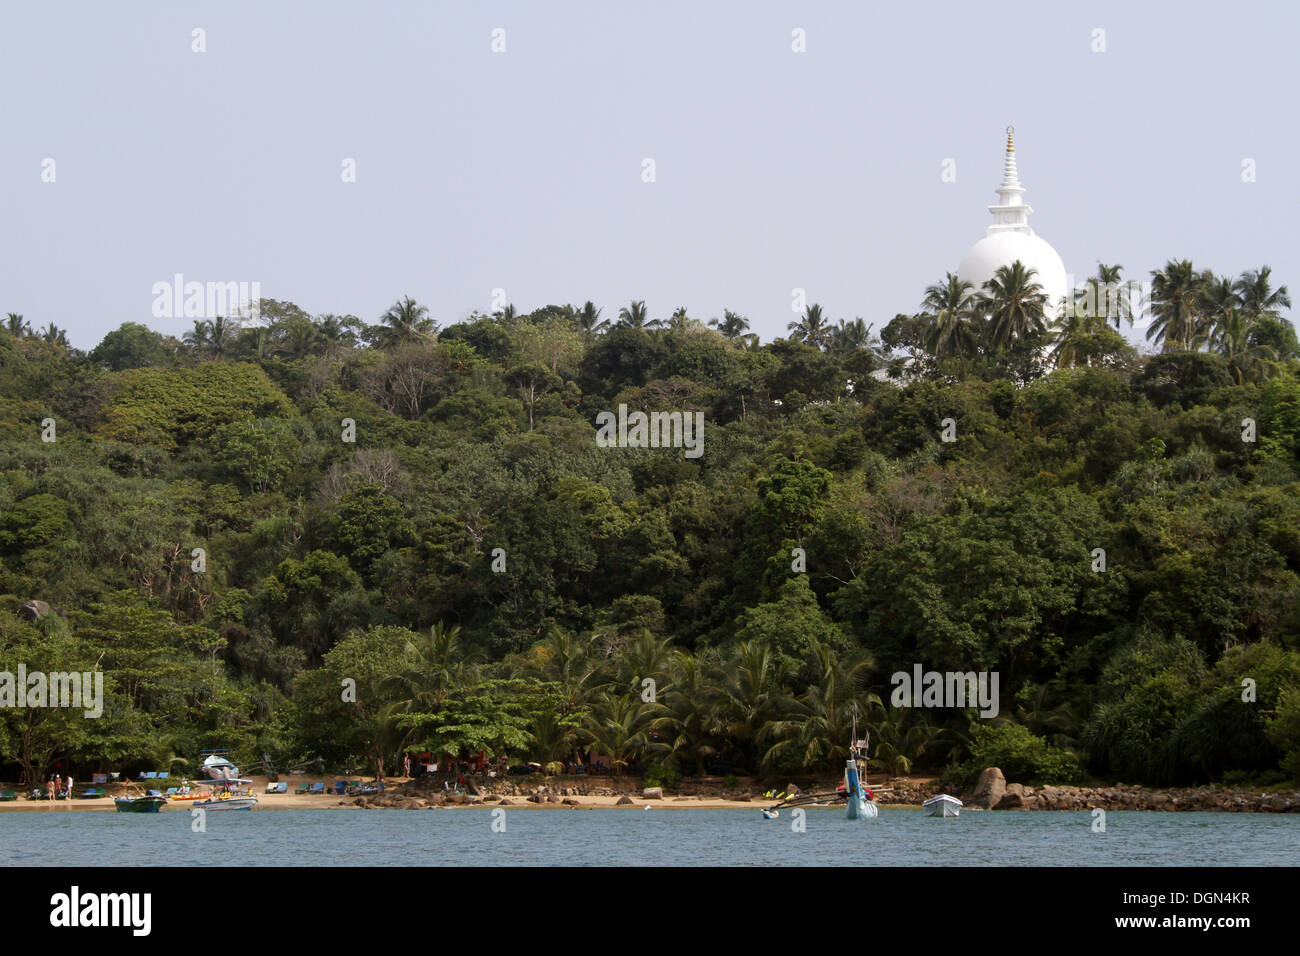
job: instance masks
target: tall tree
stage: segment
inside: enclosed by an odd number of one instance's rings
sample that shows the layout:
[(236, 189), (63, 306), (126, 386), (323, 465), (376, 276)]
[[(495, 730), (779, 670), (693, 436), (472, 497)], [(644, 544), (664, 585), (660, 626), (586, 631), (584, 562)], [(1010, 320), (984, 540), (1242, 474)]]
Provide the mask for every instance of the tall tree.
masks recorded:
[(588, 299), (581, 308), (575, 312), (574, 318), (579, 330), (588, 341), (598, 335), (608, 330), (610, 323), (606, 320), (601, 319), (601, 310)]
[(382, 348), (390, 348), (409, 343), (429, 340), (435, 337), (437, 332), (437, 323), (428, 317), (428, 309), (409, 296), (404, 296), (386, 311), (381, 318), (382, 325), (373, 335), (377, 345)]
[(1133, 325), (1135, 305), (1130, 285), (1122, 281), (1122, 266), (1099, 263), (1097, 274), (1088, 280), (1075, 293), (1074, 311), (1082, 316), (1099, 318), (1120, 328), (1124, 320)]
[(749, 329), (750, 325), (749, 320), (744, 316), (724, 308), (724, 315), (722, 319), (713, 318), (708, 321), (708, 325), (716, 329), (727, 339), (741, 339)]
[(1197, 271), (1189, 260), (1169, 260), (1164, 268), (1152, 272), (1151, 304), (1153, 320), (1145, 336), (1166, 351), (1171, 351), (1190, 348), (1202, 330), (1204, 319), (1201, 311), (1206, 283), (1204, 274)]
[(804, 315), (798, 320), (789, 323), (787, 329), (793, 333), (789, 338), (820, 349), (824, 348), (830, 338), (831, 328), (829, 321), (824, 314), (822, 307), (818, 304), (812, 304), (806, 307)]
[(663, 325), (662, 320), (648, 320), (648, 314), (644, 300), (633, 300), (628, 307), (620, 308), (618, 327), (639, 330), (657, 328)]
[(987, 333), (991, 345), (996, 350), (1005, 351), (1018, 341), (1044, 329), (1048, 301), (1041, 285), (1035, 280), (1036, 270), (1028, 268), (1017, 259), (1013, 264), (999, 267), (993, 278), (985, 282), (981, 299), (989, 318)]
[(963, 363), (976, 354), (978, 343), (974, 323), (978, 299), (972, 283), (961, 279), (956, 274), (947, 273), (943, 282), (928, 286), (921, 306), (934, 316), (933, 320), (924, 332), (924, 345), (937, 359), (957, 358)]
[(1271, 268), (1266, 265), (1257, 270), (1243, 272), (1233, 287), (1238, 296), (1241, 310), (1248, 316), (1252, 317), (1262, 315), (1276, 319), (1280, 317), (1280, 308), (1292, 308), (1287, 286), (1281, 286), (1275, 290), (1271, 286)]

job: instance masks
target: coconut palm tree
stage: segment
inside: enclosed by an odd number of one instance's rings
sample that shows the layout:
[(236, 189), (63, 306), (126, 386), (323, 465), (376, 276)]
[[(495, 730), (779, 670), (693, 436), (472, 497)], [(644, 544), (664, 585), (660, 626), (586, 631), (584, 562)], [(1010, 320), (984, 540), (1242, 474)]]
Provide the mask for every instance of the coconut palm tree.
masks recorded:
[(870, 332), (871, 326), (865, 323), (862, 318), (858, 317), (848, 321), (841, 319), (836, 327), (831, 329), (829, 339), (830, 350), (841, 355), (848, 355), (859, 350), (869, 348), (871, 341)]
[(673, 658), (671, 641), (656, 636), (644, 629), (636, 639), (623, 646), (618, 661), (619, 682), (624, 686), (629, 686), (634, 693), (642, 694), (643, 683), (647, 678), (653, 680), (656, 686), (665, 684)]
[(719, 716), (727, 742), (749, 759), (758, 757), (755, 748), (761, 729), (780, 712), (786, 700), (780, 686), (780, 670), (767, 644), (751, 641), (738, 644), (722, 668), (718, 688)]
[(708, 320), (708, 325), (714, 328), (727, 339), (741, 339), (749, 329), (750, 325), (748, 318), (724, 308), (724, 317), (720, 320), (715, 318)]
[(631, 694), (615, 689), (602, 694), (597, 700), (584, 728), (594, 750), (599, 754), (608, 758), (617, 775), (621, 775), (627, 767), (653, 746), (650, 737), (652, 726), (663, 710), (660, 704), (643, 701), (639, 694)]
[(643, 300), (633, 300), (628, 307), (620, 308), (618, 326), (622, 328), (643, 330), (661, 327), (663, 324), (663, 320), (649, 320), (647, 310)]
[(1190, 348), (1202, 329), (1203, 321), (1201, 310), (1206, 275), (1197, 272), (1189, 260), (1169, 260), (1163, 269), (1152, 272), (1151, 302), (1153, 319), (1145, 337), (1168, 351)]
[(408, 713), (428, 712), (437, 709), (456, 689), (472, 682), (477, 676), (477, 669), (461, 646), (459, 625), (448, 627), (440, 621), (415, 640), (407, 642), (403, 651), (408, 665), (403, 671), (390, 679), (390, 685), (410, 695), (395, 705), (395, 712)]
[(1243, 272), (1233, 287), (1239, 298), (1239, 307), (1248, 316), (1264, 315), (1275, 319), (1280, 318), (1280, 309), (1292, 307), (1287, 286), (1282, 286), (1275, 290), (1270, 286), (1271, 267), (1263, 266), (1259, 270)]
[(810, 641), (811, 652), (817, 675), (798, 699), (786, 701), (784, 714), (765, 725), (761, 733), (762, 740), (771, 742), (762, 759), (762, 765), (766, 770), (792, 765), (807, 769), (832, 767), (846, 759), (856, 717), (869, 702), (861, 690), (871, 663), (865, 655), (838, 655), (830, 647)]
[(793, 334), (789, 337), (795, 341), (799, 341), (819, 349), (823, 348), (830, 339), (831, 327), (819, 304), (813, 304), (806, 307), (804, 315), (798, 320), (789, 323), (787, 327)]
[(192, 348), (200, 356), (206, 355), (222, 360), (236, 343), (239, 329), (236, 324), (224, 317), (220, 316), (210, 321), (204, 320), (195, 320), (193, 331), (183, 335), (183, 342)]
[(600, 318), (602, 310), (594, 306), (591, 301), (587, 300), (580, 310), (576, 310), (574, 318), (579, 329), (588, 340), (608, 330), (609, 322)]
[(1277, 369), (1278, 354), (1273, 347), (1253, 341), (1255, 317), (1249, 317), (1237, 309), (1230, 309), (1215, 325), (1209, 344), (1211, 348), (1224, 356), (1238, 384), (1262, 381), (1272, 377)]
[(9, 334), (15, 337), (24, 337), (31, 334), (31, 329), (29, 324), (25, 320), (22, 314), (10, 312), (6, 316), (6, 320), (5, 327)]
[(1083, 314), (1079, 309), (1067, 309), (1049, 329), (1052, 335), (1053, 348), (1049, 355), (1050, 360), (1056, 368), (1069, 368), (1089, 364), (1085, 355), (1085, 348), (1100, 317)]
[(711, 659), (702, 654), (698, 657), (683, 649), (675, 649), (673, 653), (670, 668), (670, 682), (660, 698), (665, 714), (655, 722), (653, 729), (666, 732), (668, 753), (694, 762), (698, 774), (705, 774), (705, 759), (717, 753), (714, 741), (720, 726), (717, 687), (717, 675)]
[(1199, 309), (1203, 318), (1191, 345), (1196, 348), (1208, 343), (1216, 337), (1218, 327), (1234, 312), (1238, 311), (1240, 300), (1234, 288), (1232, 279), (1225, 277), (1217, 277), (1207, 270), (1202, 276), (1202, 288)]
[(1006, 351), (1012, 344), (1034, 333), (1043, 331), (1046, 319), (1047, 297), (1042, 287), (1035, 279), (1037, 272), (1016, 259), (1012, 264), (999, 267), (993, 278), (984, 283), (980, 303), (987, 313), (989, 322), (987, 332), (990, 343), (995, 350)]
[(530, 752), (531, 757), (544, 766), (560, 760), (572, 752), (579, 735), (579, 731), (574, 718), (552, 711), (545, 711), (535, 715), (529, 724), (528, 731), (531, 739)]
[(588, 706), (602, 684), (609, 683), (599, 663), (592, 655), (589, 643), (584, 643), (571, 634), (555, 628), (544, 641), (534, 647), (524, 671), (527, 675), (556, 684), (565, 698), (565, 710), (571, 712)]
[(1086, 281), (1085, 285), (1076, 290), (1073, 311), (1086, 318), (1095, 317), (1114, 323), (1118, 330), (1125, 320), (1132, 326), (1134, 319), (1134, 307), (1130, 289), (1122, 280), (1122, 266), (1099, 263), (1096, 276)]
[(428, 317), (428, 309), (409, 296), (403, 296), (381, 316), (381, 326), (377, 338), (379, 346), (386, 349), (414, 342), (429, 341), (436, 337), (438, 328), (436, 322)]
[(967, 359), (974, 356), (979, 346), (974, 326), (978, 300), (973, 284), (952, 273), (947, 273), (943, 282), (926, 287), (922, 308), (934, 316), (933, 320), (923, 333), (923, 344), (928, 351), (939, 359), (957, 358), (965, 365)]
[(41, 338), (46, 342), (68, 348), (69, 344), (65, 330), (59, 329), (55, 323), (50, 322), (47, 327), (41, 333)]
[(683, 306), (676, 309), (665, 323), (664, 328), (669, 331), (676, 333), (683, 333), (689, 330), (693, 326), (698, 324), (697, 320), (694, 320), (689, 317), (687, 309)]
[(364, 323), (352, 316), (339, 317), (333, 314), (321, 315), (316, 324), (319, 335), (325, 344), (327, 353), (340, 349), (349, 349), (355, 346), (359, 338), (359, 332)]

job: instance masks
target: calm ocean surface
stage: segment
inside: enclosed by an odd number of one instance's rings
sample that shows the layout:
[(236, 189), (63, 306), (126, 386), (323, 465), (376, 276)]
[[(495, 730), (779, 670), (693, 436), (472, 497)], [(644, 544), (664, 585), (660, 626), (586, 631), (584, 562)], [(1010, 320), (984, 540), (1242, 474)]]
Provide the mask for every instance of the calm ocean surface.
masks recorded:
[(724, 865), (784, 866), (867, 865), (1175, 865), (1212, 866), (1300, 864), (1300, 814), (1107, 812), (1105, 833), (1093, 833), (1091, 812), (966, 812), (954, 819), (927, 818), (918, 810), (884, 810), (876, 822), (849, 822), (835, 809), (807, 810), (805, 832), (793, 832), (788, 811), (767, 822), (754, 810), (533, 810), (505, 808), (505, 832), (493, 832), (492, 809), (347, 811), (283, 810), (207, 814), (207, 832), (192, 833), (189, 812), (168, 809), (157, 815), (73, 812), (0, 813), (0, 866), (92, 865), (97, 866), (219, 864), (228, 865), (359, 866)]

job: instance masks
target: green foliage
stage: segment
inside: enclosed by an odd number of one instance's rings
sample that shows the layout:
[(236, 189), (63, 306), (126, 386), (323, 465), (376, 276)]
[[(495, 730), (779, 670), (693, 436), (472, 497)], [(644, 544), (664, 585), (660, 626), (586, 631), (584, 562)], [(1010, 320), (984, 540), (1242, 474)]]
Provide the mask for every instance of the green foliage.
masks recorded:
[(647, 787), (660, 787), (666, 790), (675, 788), (680, 779), (680, 772), (675, 761), (661, 758), (650, 763), (645, 772), (642, 784)]
[(89, 358), (111, 372), (118, 372), (137, 368), (166, 365), (173, 359), (177, 343), (138, 323), (126, 322), (107, 335), (89, 354)]
[(114, 397), (104, 409), (98, 433), (104, 438), (139, 443), (155, 443), (172, 450), (194, 442), (206, 442), (221, 427), (236, 421), (284, 416), (291, 410), (287, 399), (270, 381), (262, 370), (253, 364), (203, 363), (195, 369), (139, 369), (123, 372), (117, 377)]
[(954, 774), (969, 784), (974, 782), (985, 767), (999, 767), (1007, 780), (1032, 785), (1068, 785), (1078, 783), (1083, 776), (1077, 757), (1072, 753), (1053, 747), (1020, 724), (999, 726), (978, 725), (973, 731), (970, 750), (971, 758)]
[[(40, 774), (48, 762), (170, 764), (209, 746), (381, 768), (412, 748), (445, 748), (458, 761), (481, 750), (546, 764), (597, 759), (657, 779), (720, 762), (744, 772), (824, 772), (837, 766), (855, 725), (871, 735), (873, 767), (892, 774), (995, 759), (1023, 777), (1063, 780), (1081, 772), (1158, 784), (1300, 773), (1295, 691), (1300, 682), (1300, 350), (1266, 266), (1230, 282), (1175, 260), (1158, 273), (1154, 356), (1135, 356), (1117, 338), (1126, 308), (1060, 318), (1040, 314), (1033, 275), (1009, 267), (984, 291), (948, 278), (926, 290), (922, 313), (898, 316), (873, 340), (866, 320), (835, 319), (811, 305), (782, 339), (761, 345), (733, 311), (706, 327), (682, 308), (663, 321), (639, 299), (604, 319), (594, 303), (474, 316), (442, 331), (421, 304), (403, 296), (373, 324), (266, 299), (259, 327), (203, 320), (181, 341), (126, 322), (86, 356), (14, 315), (0, 329), (0, 636), (24, 659), (99, 663), (106, 675), (105, 718), (93, 725), (0, 714), (0, 773)], [(1006, 727), (972, 734), (969, 713), (886, 709), (877, 700), (895, 670), (997, 671)], [(639, 410), (702, 410), (707, 421), (703, 457), (686, 460), (679, 449), (597, 448), (594, 416), (623, 402)], [(59, 609), (33, 623), (11, 614), (32, 598)], [(58, 441), (40, 441), (44, 418), (56, 420)], [(1258, 443), (1242, 441), (1244, 418), (1257, 421)], [(1101, 266), (1097, 288), (1121, 274)]]

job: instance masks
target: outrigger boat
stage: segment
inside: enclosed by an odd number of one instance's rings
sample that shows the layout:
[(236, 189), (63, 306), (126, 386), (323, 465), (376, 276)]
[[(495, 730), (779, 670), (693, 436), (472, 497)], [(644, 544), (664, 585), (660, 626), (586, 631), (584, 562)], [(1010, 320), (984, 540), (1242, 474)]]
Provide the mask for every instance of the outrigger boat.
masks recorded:
[[(850, 758), (846, 761), (845, 778), (845, 786), (847, 797), (847, 819), (874, 819), (878, 817), (879, 809), (874, 800), (874, 794), (859, 777), (859, 747), (863, 758), (865, 758), (868, 740), (855, 740), (850, 743)], [(856, 717), (854, 723), (853, 737), (856, 738)]]
[[(846, 762), (844, 781), (840, 789), (832, 792), (802, 793), (782, 799), (775, 804), (762, 810), (764, 819), (778, 818), (780, 809), (813, 806), (831, 806), (840, 801), (846, 801), (846, 818), (853, 820), (877, 819), (879, 808), (874, 799), (875, 792), (888, 792), (893, 788), (871, 788), (859, 775), (858, 759), (866, 759), (868, 740), (852, 740), (850, 744), (850, 757)], [(853, 736), (856, 737), (856, 718)]]

